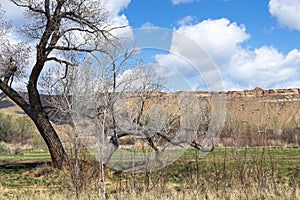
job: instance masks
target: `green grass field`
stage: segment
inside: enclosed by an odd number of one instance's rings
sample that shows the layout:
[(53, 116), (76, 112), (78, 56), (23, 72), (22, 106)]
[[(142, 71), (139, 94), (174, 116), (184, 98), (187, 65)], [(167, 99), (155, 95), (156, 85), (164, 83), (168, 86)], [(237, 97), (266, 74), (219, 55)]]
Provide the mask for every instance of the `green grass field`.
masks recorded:
[(3, 161), (1, 162), (8, 161), (6, 162), (19, 161), (51, 161), (50, 155), (48, 151), (46, 150), (38, 150), (36, 151), (32, 150), (28, 150), (23, 153), (18, 155), (0, 155), (0, 162)]
[[(164, 195), (169, 194), (174, 199), (218, 199), (300, 199), (300, 148), (274, 147), (259, 148), (217, 148), (212, 152), (203, 157), (199, 157), (199, 152), (191, 149), (184, 152), (174, 151), (173, 154), (180, 154), (179, 159), (167, 166), (156, 171), (143, 173), (119, 172), (113, 169), (105, 169), (105, 184), (107, 197), (113, 199), (121, 198), (122, 195), (135, 200), (134, 196), (128, 197), (129, 194), (135, 195), (142, 190), (146, 200), (149, 192), (149, 199), (169, 199)], [(14, 199), (19, 196), (25, 199), (39, 199), (41, 196), (50, 199), (56, 199), (75, 198), (74, 193), (74, 186), (71, 181), (70, 173), (66, 171), (58, 171), (49, 166), (50, 154), (45, 150), (43, 151), (25, 151), (23, 155), (0, 155), (0, 199)], [(84, 190), (90, 192), (81, 194), (84, 196), (93, 194), (95, 198), (98, 194), (96, 187), (85, 187)], [(125, 166), (130, 164), (130, 150), (123, 161)], [(97, 185), (97, 180), (91, 179), (87, 186)], [(155, 198), (156, 191), (161, 195)], [(116, 159), (120, 155), (116, 155)], [(92, 195), (90, 199), (94, 199)]]

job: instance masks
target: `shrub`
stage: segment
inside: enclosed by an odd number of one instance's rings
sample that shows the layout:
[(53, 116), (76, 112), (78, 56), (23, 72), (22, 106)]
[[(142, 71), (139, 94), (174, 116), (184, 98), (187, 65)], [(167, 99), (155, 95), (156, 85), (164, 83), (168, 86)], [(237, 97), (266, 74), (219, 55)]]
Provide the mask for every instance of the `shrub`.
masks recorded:
[(0, 142), (0, 155), (4, 155), (11, 154), (11, 150), (7, 145), (6, 143), (2, 142)]
[(2, 141), (8, 143), (23, 143), (27, 141), (32, 138), (33, 129), (33, 125), (31, 121), (28, 119), (24, 117), (15, 119), (8, 115), (7, 115), (0, 113), (0, 141)]
[(21, 117), (23, 118), (17, 118), (15, 121), (16, 127), (16, 131), (18, 135), (19, 140), (23, 143), (24, 142), (27, 140), (32, 138), (33, 126), (32, 122), (27, 118), (25, 117)]
[(2, 142), (0, 142), (0, 155), (23, 155), (23, 150), (19, 147), (12, 148), (7, 145), (6, 143)]
[(13, 122), (11, 117), (7, 115), (1, 114), (0, 112), (0, 141), (9, 142), (10, 142), (11, 135), (13, 132)]

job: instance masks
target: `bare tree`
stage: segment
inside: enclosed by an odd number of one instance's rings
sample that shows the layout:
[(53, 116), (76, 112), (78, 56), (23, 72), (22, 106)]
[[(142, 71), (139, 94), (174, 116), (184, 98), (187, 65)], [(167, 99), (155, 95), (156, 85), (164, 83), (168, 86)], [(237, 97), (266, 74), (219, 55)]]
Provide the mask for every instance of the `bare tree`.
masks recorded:
[[(54, 166), (61, 169), (67, 160), (67, 156), (62, 144), (55, 130), (50, 122), (49, 118), (42, 104), (40, 93), (38, 87), (38, 82), (42, 72), (49, 63), (58, 63), (63, 72), (67, 72), (69, 67), (76, 66), (85, 55), (97, 51), (106, 52), (105, 43), (114, 43), (115, 39), (111, 33), (113, 29), (107, 18), (108, 14), (101, 1), (97, 0), (31, 0), (27, 1), (21, 0), (11, 0), (14, 5), (25, 8), (25, 16), (32, 19), (32, 23), (25, 25), (22, 31), (30, 38), (36, 42), (35, 59), (34, 63), (27, 78), (27, 85), (28, 101), (16, 91), (14, 89), (9, 82), (15, 76), (20, 72), (23, 66), (27, 64), (24, 60), (23, 53), (20, 53), (22, 60), (6, 59), (2, 58), (1, 69), (0, 89), (24, 110), (24, 111), (33, 121), (48, 146)], [(69, 54), (75, 54), (77, 59), (70, 59)], [(0, 30), (6, 30), (2, 22)]]
[[(96, 61), (91, 61), (79, 70), (81, 75), (77, 75), (72, 85), (73, 91), (72, 113), (75, 118), (78, 131), (81, 135), (79, 137), (88, 139), (87, 144), (91, 147), (99, 150), (97, 156), (102, 168), (106, 166), (111, 160), (113, 155), (120, 147), (120, 139), (127, 137), (137, 141), (140, 140), (155, 152), (148, 157), (157, 158), (164, 154), (165, 150), (175, 147), (185, 148), (186, 147), (192, 147), (197, 149), (202, 152), (214, 150), (212, 145), (210, 148), (203, 147), (203, 141), (207, 140), (208, 120), (208, 101), (203, 101), (204, 103), (191, 93), (164, 93), (165, 81), (159, 74), (155, 72), (155, 66), (147, 65), (136, 58), (136, 50), (122, 50), (110, 47), (110, 51), (105, 54), (95, 56)], [(173, 161), (175, 157), (170, 157), (169, 163)], [(85, 81), (85, 85), (80, 84)], [(123, 166), (118, 167), (120, 170)]]
[[(75, 152), (80, 142), (94, 149), (98, 149), (97, 157), (99, 161), (100, 169), (103, 169), (111, 160), (114, 153), (120, 149), (120, 139), (127, 138), (142, 142), (152, 149), (154, 153), (148, 156), (155, 159), (162, 155), (163, 158), (167, 149), (192, 147), (197, 149), (201, 152), (209, 151), (213, 150), (213, 145), (208, 148), (203, 147), (203, 141), (208, 139), (209, 110), (208, 99), (203, 99), (199, 100), (194, 94), (188, 92), (184, 93), (164, 93), (165, 80), (155, 72), (155, 66), (151, 66), (146, 64), (137, 58), (138, 51), (134, 49), (128, 50), (124, 43), (125, 48), (108, 45), (106, 53), (94, 54), (88, 58), (79, 66), (68, 68), (67, 76), (63, 77), (60, 71), (50, 72), (43, 77), (45, 89), (50, 94), (62, 94), (58, 98), (59, 102), (51, 104), (62, 106), (57, 110), (62, 113), (70, 114), (71, 120), (75, 128)], [(61, 96), (65, 99), (66, 104), (62, 105)], [(170, 162), (176, 158), (169, 156)], [(58, 77), (56, 81), (52, 77)], [(105, 182), (103, 177), (101, 183)], [(51, 96), (55, 99), (57, 96)]]

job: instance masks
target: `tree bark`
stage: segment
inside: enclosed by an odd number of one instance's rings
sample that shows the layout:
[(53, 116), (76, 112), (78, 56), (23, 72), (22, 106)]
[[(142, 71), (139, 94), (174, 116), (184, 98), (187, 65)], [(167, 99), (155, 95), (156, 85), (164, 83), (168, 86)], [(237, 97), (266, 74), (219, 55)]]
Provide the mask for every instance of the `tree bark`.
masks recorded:
[(34, 112), (33, 114), (29, 114), (30, 117), (34, 122), (41, 135), (46, 143), (50, 153), (53, 164), (53, 166), (59, 169), (62, 169), (65, 163), (67, 162), (68, 158), (60, 139), (59, 139), (58, 135), (50, 122), (47, 115), (43, 112)]

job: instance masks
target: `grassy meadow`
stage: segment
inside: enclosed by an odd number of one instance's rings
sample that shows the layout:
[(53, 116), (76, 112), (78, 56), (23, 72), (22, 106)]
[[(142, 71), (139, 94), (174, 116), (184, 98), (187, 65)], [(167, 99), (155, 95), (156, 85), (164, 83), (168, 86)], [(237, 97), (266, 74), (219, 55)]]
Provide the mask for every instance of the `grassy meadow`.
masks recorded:
[(101, 171), (92, 171), (86, 164), (85, 176), (78, 176), (77, 182), (72, 179), (72, 172), (68, 170), (58, 171), (49, 165), (50, 157), (46, 150), (34, 151), (25, 151), (20, 155), (0, 155), (0, 199), (76, 199), (76, 184), (79, 190), (78, 199), (181, 199), (300, 199), (300, 149), (284, 147), (260, 147), (252, 148), (240, 147), (238, 148), (217, 148), (203, 158), (199, 158), (198, 152), (192, 149), (188, 150), (176, 161), (164, 168), (157, 171), (141, 173), (119, 172), (108, 168), (104, 170), (105, 178), (101, 178)]
[[(50, 156), (42, 139), (29, 119), (22, 115), (20, 109), (15, 106), (1, 109), (0, 122), (0, 200), (13, 199), (35, 200), (47, 199), (113, 199), (154, 200), (209, 199), (213, 200), (218, 199), (232, 200), (239, 199), (248, 199), (295, 200), (300, 199), (300, 131), (299, 127), (300, 111), (299, 112), (300, 101), (289, 101), (285, 99), (274, 102), (269, 99), (260, 98), (258, 102), (251, 99), (239, 98), (227, 102), (228, 112), (219, 146), (205, 156), (194, 149), (183, 151), (174, 150), (168, 153), (173, 156), (179, 155), (177, 160), (158, 170), (149, 172), (122, 172), (108, 167), (102, 171), (92, 155), (96, 151), (79, 150), (79, 160), (74, 160), (62, 171), (52, 168)], [(129, 149), (125, 140), (121, 155), (117, 150), (111, 161), (121, 161), (120, 167), (132, 166), (132, 154), (143, 159), (145, 153), (141, 148)], [(65, 131), (68, 132), (68, 127), (55, 125), (67, 149), (72, 146), (73, 139), (67, 134), (61, 134)], [(69, 156), (74, 158), (74, 149), (70, 149)]]

